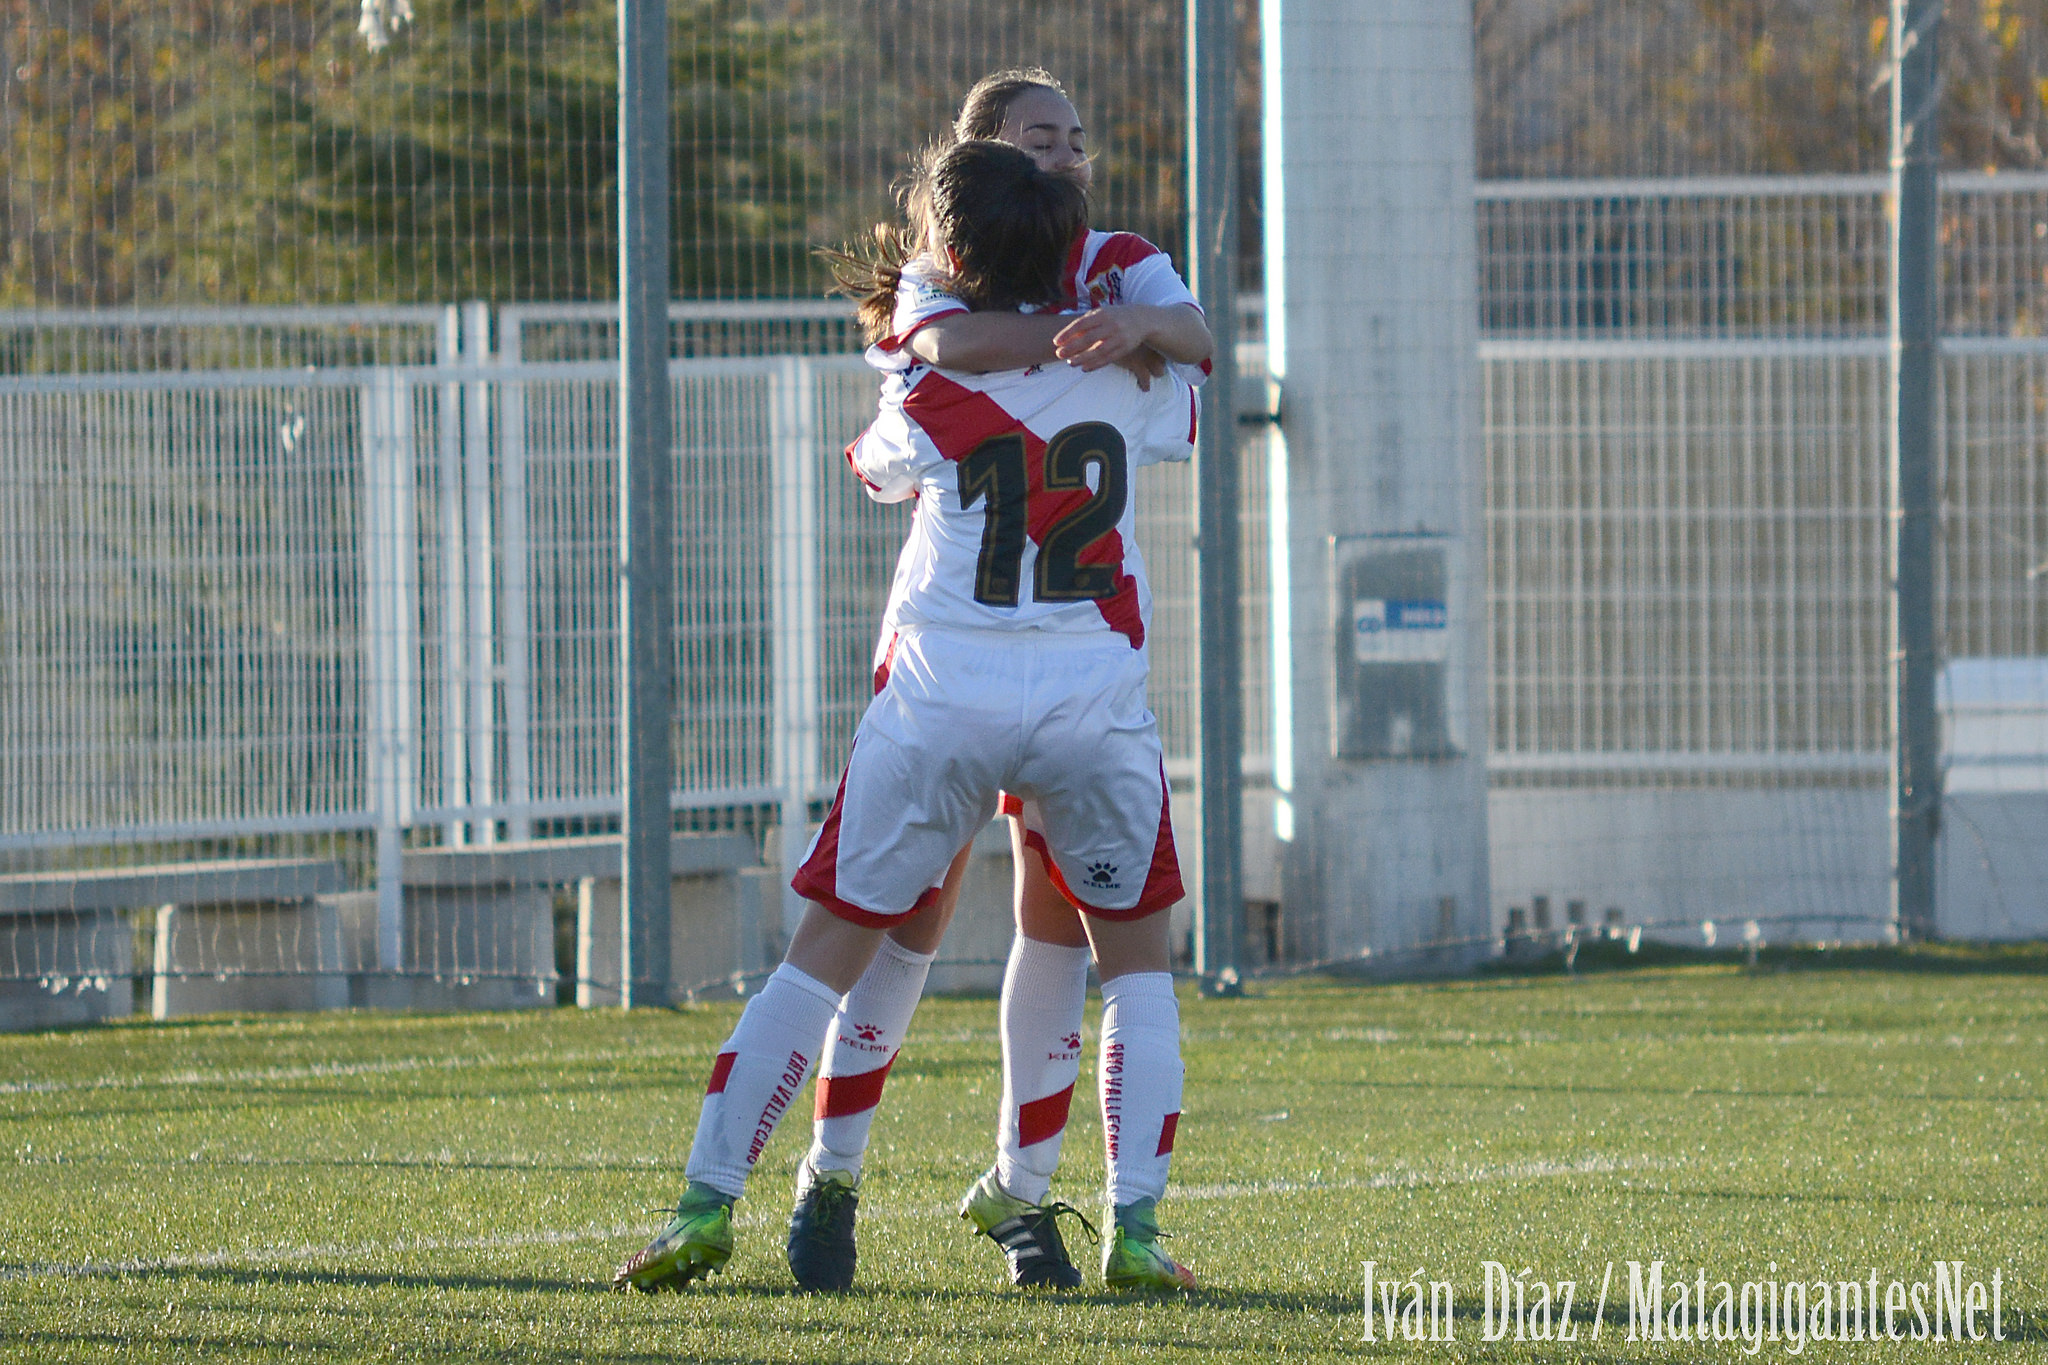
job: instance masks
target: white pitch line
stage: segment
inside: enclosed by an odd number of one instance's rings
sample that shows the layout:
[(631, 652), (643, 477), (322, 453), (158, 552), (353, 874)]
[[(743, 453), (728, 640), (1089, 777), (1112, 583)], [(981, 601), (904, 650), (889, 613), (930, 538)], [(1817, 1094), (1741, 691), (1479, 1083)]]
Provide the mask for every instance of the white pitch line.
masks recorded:
[[(1236, 1182), (1169, 1186), (1168, 1200), (1208, 1202), (1257, 1195), (1277, 1195), (1394, 1188), (1449, 1186), (1602, 1174), (1667, 1167), (1673, 1163), (1658, 1158), (1594, 1156), (1571, 1162), (1535, 1161), (1497, 1165), (1469, 1166), (1435, 1171), (1404, 1166), (1368, 1175), (1327, 1180), (1276, 1179), (1262, 1182)], [(922, 1217), (957, 1213), (954, 1204), (893, 1209), (885, 1205), (869, 1211), (864, 1204), (863, 1217), (896, 1218)]]
[[(96, 1277), (227, 1266), (260, 1267), (320, 1262), (360, 1261), (418, 1252), (481, 1251), (633, 1239), (648, 1234), (648, 1225), (615, 1223), (564, 1230), (542, 1230), (467, 1238), (407, 1238), (388, 1243), (310, 1244), (214, 1251), (191, 1256), (0, 1267), (0, 1280)], [(1214, 1201), (1263, 1194), (1317, 1193), (1347, 1190), (1461, 1185), (1604, 1174), (1661, 1167), (1671, 1163), (1655, 1158), (1593, 1156), (1570, 1162), (1540, 1161), (1464, 1167), (1435, 1171), (1404, 1167), (1369, 1175), (1331, 1180), (1277, 1180), (1178, 1186), (1168, 1192), (1174, 1201)], [(867, 1218), (888, 1220), (940, 1217), (956, 1212), (951, 1204), (894, 1208), (870, 1208)]]
[(1534, 1161), (1493, 1166), (1473, 1166), (1450, 1171), (1430, 1171), (1403, 1167), (1370, 1175), (1330, 1180), (1274, 1180), (1259, 1182), (1238, 1182), (1170, 1187), (1172, 1199), (1219, 1200), (1250, 1196), (1359, 1189), (1406, 1188), (1554, 1178), (1564, 1176), (1608, 1174), (1621, 1171), (1646, 1169), (1669, 1164), (1656, 1159), (1595, 1156), (1574, 1162)]
[(537, 1064), (579, 1065), (594, 1062), (633, 1060), (666, 1060), (701, 1056), (703, 1049), (631, 1049), (551, 1054), (540, 1057), (504, 1057), (492, 1054), (447, 1058), (411, 1058), (351, 1063), (328, 1063), (289, 1067), (252, 1068), (228, 1071), (185, 1071), (150, 1077), (105, 1077), (87, 1081), (0, 1081), (0, 1095), (69, 1093), (78, 1091), (168, 1089), (207, 1086), (232, 1086), (418, 1072), (498, 1067), (528, 1068)]

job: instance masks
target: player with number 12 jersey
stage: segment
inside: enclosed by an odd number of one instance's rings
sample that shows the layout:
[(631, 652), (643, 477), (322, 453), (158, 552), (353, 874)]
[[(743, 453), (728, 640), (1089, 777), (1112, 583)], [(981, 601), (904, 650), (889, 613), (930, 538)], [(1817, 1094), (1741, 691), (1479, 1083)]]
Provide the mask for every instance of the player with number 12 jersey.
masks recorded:
[[(1195, 433), (1195, 393), (1183, 376), (1169, 372), (1144, 393), (1124, 369), (1085, 371), (1062, 366), (970, 376), (918, 366), (887, 387), (877, 420), (847, 450), (849, 461), (877, 501), (918, 500), (885, 615), (893, 628), (877, 668), (877, 695), (856, 739), (839, 797), (797, 879), (798, 890), (854, 921), (884, 926), (926, 896), (969, 836), (992, 816), (998, 787), (1037, 803), (1052, 866), (1068, 894), (1090, 914), (1137, 917), (1180, 899), (1156, 724), (1144, 698), (1150, 594), (1134, 533), (1130, 480), (1136, 467), (1190, 457)], [(867, 799), (869, 783), (920, 793), (907, 811)]]

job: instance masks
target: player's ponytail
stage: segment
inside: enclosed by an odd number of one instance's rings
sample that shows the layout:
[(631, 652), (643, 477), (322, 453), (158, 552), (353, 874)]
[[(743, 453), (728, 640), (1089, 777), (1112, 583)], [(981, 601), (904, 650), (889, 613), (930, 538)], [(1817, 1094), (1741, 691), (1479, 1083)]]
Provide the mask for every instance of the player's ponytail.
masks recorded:
[(820, 249), (815, 253), (826, 262), (835, 283), (829, 292), (854, 299), (857, 305), (857, 316), (865, 341), (871, 345), (890, 334), (896, 299), (906, 264), (916, 253), (916, 240), (894, 224), (876, 224), (868, 241), (848, 250)]
[(1071, 176), (1039, 170), (1029, 156), (1006, 143), (972, 139), (949, 148), (928, 148), (902, 197), (910, 229), (878, 224), (869, 240), (850, 250), (820, 250), (835, 280), (834, 292), (856, 299), (862, 332), (870, 345), (889, 335), (905, 266), (930, 242), (939, 242), (952, 254), (950, 262), (934, 262), (929, 284), (954, 295), (974, 311), (1060, 306), (1070, 300), (1065, 262), (1076, 241), (1086, 230), (1086, 190)]
[[(872, 345), (891, 334), (896, 298), (907, 264), (923, 251), (932, 234), (931, 189), (934, 170), (948, 149), (932, 143), (918, 155), (908, 179), (899, 183), (895, 191), (909, 225), (908, 230), (891, 223), (876, 224), (867, 240), (847, 249), (819, 249), (814, 253), (825, 262), (835, 283), (829, 292), (854, 299), (857, 305), (857, 316), (866, 342)], [(940, 274), (933, 282), (944, 288), (944, 277)], [(941, 262), (933, 270), (943, 270)]]

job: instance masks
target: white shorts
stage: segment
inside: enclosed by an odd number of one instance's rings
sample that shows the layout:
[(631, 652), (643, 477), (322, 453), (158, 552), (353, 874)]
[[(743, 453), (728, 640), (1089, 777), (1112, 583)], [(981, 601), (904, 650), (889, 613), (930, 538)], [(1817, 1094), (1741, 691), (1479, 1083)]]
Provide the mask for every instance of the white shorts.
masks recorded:
[(855, 923), (883, 927), (928, 903), (956, 854), (996, 812), (999, 793), (1012, 793), (1031, 805), (1030, 825), (1054, 883), (1084, 913), (1133, 920), (1173, 904), (1184, 894), (1171, 828), (1158, 725), (1146, 703), (1147, 657), (1118, 636), (920, 630), (903, 632), (878, 676), (878, 691), (860, 722), (837, 797), (792, 884), (799, 893)]

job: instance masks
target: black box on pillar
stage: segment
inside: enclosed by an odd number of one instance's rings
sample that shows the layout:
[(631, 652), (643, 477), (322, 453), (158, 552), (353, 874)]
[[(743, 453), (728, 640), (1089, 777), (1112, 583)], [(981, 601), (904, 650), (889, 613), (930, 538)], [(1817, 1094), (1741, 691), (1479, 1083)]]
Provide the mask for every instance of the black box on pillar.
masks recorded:
[(1452, 757), (1463, 752), (1449, 696), (1454, 638), (1449, 537), (1426, 534), (1332, 537), (1332, 579), (1336, 612), (1332, 734), (1333, 757), (1348, 760), (1422, 759)]

